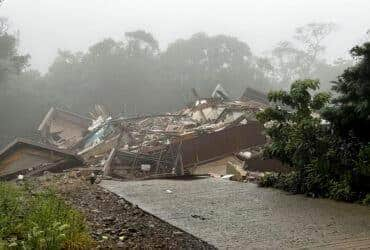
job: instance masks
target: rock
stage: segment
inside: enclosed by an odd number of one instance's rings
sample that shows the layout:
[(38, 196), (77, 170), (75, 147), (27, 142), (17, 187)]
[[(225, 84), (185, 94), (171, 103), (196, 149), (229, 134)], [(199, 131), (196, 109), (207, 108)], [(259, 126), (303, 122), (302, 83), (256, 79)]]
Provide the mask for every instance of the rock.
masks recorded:
[(137, 229), (133, 228), (129, 228), (128, 231), (130, 233), (136, 233), (139, 231)]
[(102, 178), (98, 176), (95, 181), (95, 182), (93, 183), (98, 184), (102, 181)]
[(116, 219), (112, 216), (106, 216), (108, 217), (104, 217), (103, 220), (104, 221), (113, 221)]
[(205, 220), (208, 219), (200, 215), (198, 215), (194, 214), (196, 215), (191, 215), (191, 217), (196, 218), (201, 220)]
[(117, 242), (116, 247), (119, 248), (125, 248), (125, 244), (122, 242)]
[(9, 248), (16, 247), (19, 245), (15, 242), (13, 242), (8, 245)]
[(184, 233), (180, 231), (175, 231), (174, 230), (173, 235), (182, 235)]
[[(65, 198), (67, 203), (79, 209), (86, 217), (87, 226), (91, 228), (92, 236), (96, 243), (96, 249), (151, 249), (155, 248), (174, 249), (188, 248), (197, 249), (208, 249), (209, 247), (206, 243), (202, 242), (162, 221), (155, 218), (146, 213), (138, 207), (113, 194), (97, 185), (90, 185), (88, 178), (85, 181), (80, 178), (72, 178), (65, 173), (58, 175), (58, 179), (53, 177), (49, 182), (57, 187), (57, 191)], [(63, 186), (63, 182), (68, 184)], [(89, 177), (90, 173), (86, 175)], [(80, 172), (84, 175), (83, 171)], [(42, 180), (46, 179), (45, 176)]]

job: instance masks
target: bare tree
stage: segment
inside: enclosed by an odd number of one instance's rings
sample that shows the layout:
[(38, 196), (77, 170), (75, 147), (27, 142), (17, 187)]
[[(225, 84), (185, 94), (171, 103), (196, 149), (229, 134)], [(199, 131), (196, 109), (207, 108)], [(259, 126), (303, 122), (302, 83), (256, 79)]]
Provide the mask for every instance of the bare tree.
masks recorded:
[(333, 23), (309, 23), (307, 24), (296, 28), (293, 38), (296, 40), (296, 43), (285, 41), (280, 42), (271, 52), (272, 57), (270, 59), (274, 68), (274, 76), (277, 80), (279, 82), (285, 86), (288, 86), (286, 84), (300, 78), (308, 78), (313, 77), (315, 72), (324, 65), (329, 66), (322, 60), (320, 60), (320, 55), (325, 51), (325, 47), (323, 44), (324, 40), (336, 29), (336, 25)]
[(297, 28), (296, 27), (294, 38), (302, 43), (304, 49), (308, 56), (308, 62), (310, 65), (315, 62), (319, 54), (325, 50), (325, 46), (322, 44), (324, 39), (332, 33), (336, 29), (336, 24), (332, 23), (309, 23), (305, 25)]

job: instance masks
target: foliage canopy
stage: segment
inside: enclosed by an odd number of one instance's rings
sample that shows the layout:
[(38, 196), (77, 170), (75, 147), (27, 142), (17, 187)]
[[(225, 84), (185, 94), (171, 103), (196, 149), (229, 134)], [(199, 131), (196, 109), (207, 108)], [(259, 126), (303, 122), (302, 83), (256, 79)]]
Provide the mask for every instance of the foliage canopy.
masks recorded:
[(368, 199), (370, 190), (370, 134), (368, 130), (370, 115), (370, 44), (366, 43), (362, 46), (357, 46), (350, 51), (357, 59), (357, 64), (349, 68), (338, 78), (333, 87), (336, 97), (330, 100), (330, 95), (324, 92), (318, 93), (319, 81), (315, 80), (298, 80), (292, 84), (289, 91), (275, 91), (269, 93), (269, 100), (275, 103), (275, 107), (268, 108), (258, 114), (257, 118), (265, 125), (267, 133), (271, 139), (271, 143), (265, 149), (266, 156), (278, 159), (292, 168), (293, 172), (286, 175), (268, 176), (263, 179), (261, 185), (279, 187), (289, 191), (309, 194), (316, 196), (330, 197), (336, 199), (350, 201), (362, 199)]

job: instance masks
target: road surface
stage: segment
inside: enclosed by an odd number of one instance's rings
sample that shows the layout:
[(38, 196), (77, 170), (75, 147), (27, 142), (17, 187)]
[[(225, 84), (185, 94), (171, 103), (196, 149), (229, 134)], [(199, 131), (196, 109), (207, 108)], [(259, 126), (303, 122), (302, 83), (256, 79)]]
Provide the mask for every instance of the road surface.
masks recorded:
[(336, 249), (343, 248), (370, 249), (370, 207), (322, 199), (314, 199), (299, 195), (293, 195), (274, 189), (257, 187), (255, 184), (235, 182), (227, 180), (212, 178), (198, 178), (196, 179), (163, 179), (123, 182), (108, 180), (102, 181), (100, 185), (159, 218), (200, 238), (221, 249), (272, 249), (303, 248)]

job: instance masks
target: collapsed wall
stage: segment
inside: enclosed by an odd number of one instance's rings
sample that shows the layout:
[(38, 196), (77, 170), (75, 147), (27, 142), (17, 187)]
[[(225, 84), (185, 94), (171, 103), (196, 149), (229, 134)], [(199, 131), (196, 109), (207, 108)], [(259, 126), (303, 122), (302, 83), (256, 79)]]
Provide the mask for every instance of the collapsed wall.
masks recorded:
[[(98, 167), (107, 175), (117, 176), (123, 178), (139, 178), (152, 176), (179, 175), (191, 173), (190, 169), (214, 161), (233, 155), (237, 155), (241, 152), (263, 146), (267, 141), (263, 131), (263, 127), (255, 118), (255, 114), (266, 107), (266, 104), (250, 99), (243, 95), (243, 101), (230, 99), (223, 87), (217, 86), (211, 98), (199, 98), (193, 103), (174, 113), (128, 117), (113, 117), (100, 106), (96, 105), (94, 110), (91, 114), (92, 118), (87, 118), (74, 113), (54, 108), (51, 108), (42, 121), (38, 129), (45, 145), (49, 145), (41, 149), (53, 155), (55, 150), (68, 150), (69, 155), (83, 161), (86, 167)], [(244, 167), (268, 170), (267, 164), (277, 165), (281, 164), (275, 161), (265, 161), (258, 153), (254, 155)], [(39, 164), (52, 163), (53, 159), (46, 159)], [(0, 174), (4, 165), (0, 153)], [(247, 158), (242, 161), (247, 162)]]

